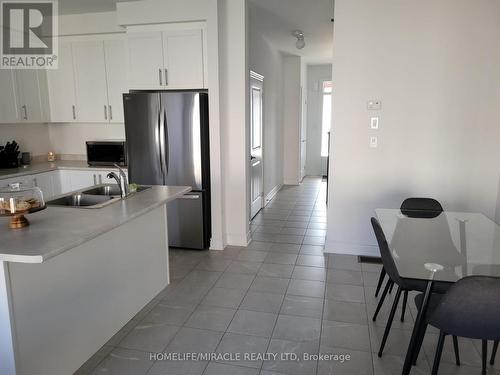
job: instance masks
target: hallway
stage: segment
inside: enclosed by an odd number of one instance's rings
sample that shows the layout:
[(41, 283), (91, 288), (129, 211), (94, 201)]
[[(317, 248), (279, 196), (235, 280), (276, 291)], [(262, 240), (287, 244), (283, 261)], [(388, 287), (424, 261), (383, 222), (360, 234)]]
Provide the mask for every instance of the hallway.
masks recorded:
[[(399, 374), (416, 313), (412, 295), (404, 324), (395, 319), (382, 359), (376, 355), (391, 305), (389, 297), (375, 323), (370, 320), (378, 301), (373, 297), (381, 265), (358, 263), (357, 257), (343, 255), (323, 254), (323, 248), (326, 219), (325, 203), (326, 183), (319, 178), (306, 178), (300, 186), (285, 186), (252, 223), (254, 241), (246, 248), (229, 247), (222, 251), (203, 252), (171, 249), (171, 284), (135, 317), (82, 368), (78, 374), (161, 375), (340, 375), (348, 374), (383, 375)], [(439, 374), (479, 374), (481, 360), (479, 352), (480, 342), (460, 339), (462, 365), (457, 372), (451, 345), (445, 348)], [(429, 374), (437, 336), (435, 329), (429, 329), (415, 374)], [(195, 353), (233, 357), (199, 358), (195, 361), (151, 360), (150, 353), (176, 354)], [(293, 353), (298, 358), (236, 358), (246, 353), (271, 354)], [(333, 354), (331, 358), (304, 358), (304, 354)]]

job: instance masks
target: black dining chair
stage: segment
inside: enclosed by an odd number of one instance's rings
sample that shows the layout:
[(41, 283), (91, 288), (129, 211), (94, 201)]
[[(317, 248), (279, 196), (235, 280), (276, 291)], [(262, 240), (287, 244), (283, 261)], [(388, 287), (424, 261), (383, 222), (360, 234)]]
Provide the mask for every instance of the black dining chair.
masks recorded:
[[(409, 291), (422, 291), (426, 290), (427, 282), (422, 280), (407, 279), (401, 278), (398, 271), (382, 228), (378, 220), (372, 217), (371, 222), (379, 247), (384, 268), (389, 278), (389, 281), (384, 288), (382, 296), (378, 303), (376, 310), (373, 317), (373, 321), (375, 321), (379, 313), (384, 301), (390, 287), (391, 283), (396, 285), (397, 289), (385, 329), (378, 353), (378, 356), (381, 357), (386, 343), (399, 302), (402, 292), (406, 296)], [(432, 291), (438, 293), (445, 293), (451, 284), (442, 282), (435, 282)], [(406, 303), (406, 297), (404, 302)]]
[[(439, 301), (432, 303), (432, 297), (427, 316), (427, 322), (440, 330), (432, 371), (432, 375), (437, 375), (446, 335), (458, 336), (482, 341), (482, 374), (486, 374), (487, 354), (488, 341), (494, 341), (493, 349), (490, 364), (494, 364), (497, 349), (500, 338), (500, 285), (500, 278), (484, 276), (470, 276), (457, 281)], [(417, 295), (416, 300), (417, 307), (421, 305), (422, 295)], [(458, 344), (454, 344), (456, 350)]]
[[(444, 211), (442, 205), (436, 200), (432, 198), (407, 198), (402, 203), (400, 209), (402, 213), (409, 217), (422, 218), (434, 218)], [(386, 274), (386, 272), (384, 265), (381, 270), (376, 289), (375, 296), (377, 298), (384, 281)], [(401, 318), (401, 322), (403, 322), (408, 298), (408, 291), (404, 291), (403, 304)], [(389, 293), (392, 292), (393, 284), (390, 279), (388, 282), (389, 286)], [(382, 296), (381, 301), (384, 302), (385, 296)]]

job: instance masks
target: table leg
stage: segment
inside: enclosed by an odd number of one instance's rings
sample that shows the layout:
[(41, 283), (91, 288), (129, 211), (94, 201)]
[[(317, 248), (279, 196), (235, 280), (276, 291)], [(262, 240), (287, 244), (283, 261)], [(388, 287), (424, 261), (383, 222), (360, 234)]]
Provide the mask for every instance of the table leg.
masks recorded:
[(410, 341), (407, 351), (403, 368), (402, 375), (407, 375), (410, 373), (412, 365), (414, 355), (414, 351), (416, 350), (417, 341), (426, 319), (426, 314), (430, 300), (433, 282), (432, 280), (429, 280), (426, 288), (424, 293), (422, 305), (417, 315), (417, 316)]

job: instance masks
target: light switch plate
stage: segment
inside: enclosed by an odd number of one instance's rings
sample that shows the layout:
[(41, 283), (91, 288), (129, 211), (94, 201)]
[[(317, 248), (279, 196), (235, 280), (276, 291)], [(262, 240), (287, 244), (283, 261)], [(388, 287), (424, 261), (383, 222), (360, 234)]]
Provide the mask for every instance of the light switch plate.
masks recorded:
[(370, 128), (375, 130), (379, 128), (379, 117), (371, 117), (370, 122)]
[(367, 109), (370, 110), (381, 110), (381, 105), (382, 105), (380, 100), (376, 99), (372, 99), (367, 102)]
[(370, 147), (372, 148), (376, 148), (378, 145), (378, 141), (377, 137), (373, 136), (371, 137), (370, 138)]

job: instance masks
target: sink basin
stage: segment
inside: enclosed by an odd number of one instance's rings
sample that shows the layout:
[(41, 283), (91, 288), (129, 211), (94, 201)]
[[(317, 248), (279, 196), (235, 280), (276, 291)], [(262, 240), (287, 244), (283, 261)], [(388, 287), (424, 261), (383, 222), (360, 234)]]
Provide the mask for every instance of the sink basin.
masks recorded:
[[(120, 190), (118, 186), (119, 185), (102, 185), (83, 191), (82, 194), (85, 194), (97, 196), (120, 196)], [(136, 192), (140, 192), (151, 188), (151, 186), (138, 186)]]
[(46, 202), (47, 205), (52, 206), (80, 207), (85, 208), (99, 208), (119, 200), (119, 198), (115, 196), (94, 195), (80, 194), (74, 194), (66, 196), (50, 201)]

